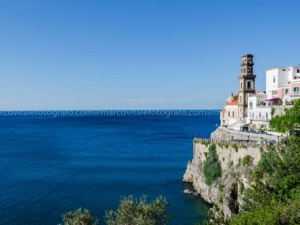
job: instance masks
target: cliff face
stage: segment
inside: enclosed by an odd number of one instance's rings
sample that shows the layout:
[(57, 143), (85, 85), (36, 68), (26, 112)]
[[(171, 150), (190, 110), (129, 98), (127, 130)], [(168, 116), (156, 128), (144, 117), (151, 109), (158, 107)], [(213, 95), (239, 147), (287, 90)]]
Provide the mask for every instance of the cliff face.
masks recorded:
[[(207, 141), (199, 139), (194, 139), (194, 153), (193, 160), (188, 163), (186, 171), (183, 178), (183, 182), (188, 182), (192, 183), (199, 196), (200, 196), (207, 202), (215, 204), (224, 211), (225, 217), (231, 217), (233, 213), (237, 213), (239, 209), (238, 205), (241, 201), (243, 189), (249, 185), (247, 178), (253, 167), (260, 159), (260, 151), (258, 146), (216, 143), (216, 148), (219, 160), (222, 170), (222, 176), (215, 181), (209, 186), (205, 183), (205, 177), (203, 171), (203, 166), (205, 162), (209, 146)], [(250, 163), (246, 163), (245, 157), (250, 159)]]

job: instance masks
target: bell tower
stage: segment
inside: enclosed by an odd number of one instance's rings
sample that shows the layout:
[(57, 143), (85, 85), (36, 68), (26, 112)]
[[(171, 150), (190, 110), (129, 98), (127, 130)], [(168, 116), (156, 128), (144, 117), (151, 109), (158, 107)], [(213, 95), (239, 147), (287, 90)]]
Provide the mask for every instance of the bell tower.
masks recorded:
[(246, 54), (241, 57), (242, 58), (241, 67), (241, 75), (238, 77), (239, 81), (239, 88), (238, 105), (239, 119), (243, 119), (247, 117), (247, 113), (248, 99), (249, 97), (254, 95), (256, 91), (255, 90), (255, 81), (256, 75), (253, 74), (253, 67), (254, 63), (253, 62), (253, 58), (254, 56), (250, 54)]

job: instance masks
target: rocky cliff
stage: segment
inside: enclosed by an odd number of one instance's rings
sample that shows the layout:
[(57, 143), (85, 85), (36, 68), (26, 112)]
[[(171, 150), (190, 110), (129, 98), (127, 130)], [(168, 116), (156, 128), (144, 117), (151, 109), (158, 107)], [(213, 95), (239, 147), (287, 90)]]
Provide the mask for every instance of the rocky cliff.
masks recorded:
[(197, 139), (194, 139), (193, 160), (188, 163), (186, 171), (183, 178), (183, 182), (188, 182), (192, 183), (198, 195), (208, 202), (216, 205), (223, 210), (225, 217), (231, 217), (233, 213), (237, 213), (239, 210), (239, 206), (244, 189), (249, 185), (247, 178), (253, 167), (260, 159), (260, 150), (259, 146), (242, 144), (231, 142), (219, 142), (215, 141), (216, 149), (219, 160), (222, 170), (222, 176), (215, 180), (211, 185), (207, 185), (203, 171), (203, 166), (205, 162), (209, 146), (212, 142), (212, 140)]

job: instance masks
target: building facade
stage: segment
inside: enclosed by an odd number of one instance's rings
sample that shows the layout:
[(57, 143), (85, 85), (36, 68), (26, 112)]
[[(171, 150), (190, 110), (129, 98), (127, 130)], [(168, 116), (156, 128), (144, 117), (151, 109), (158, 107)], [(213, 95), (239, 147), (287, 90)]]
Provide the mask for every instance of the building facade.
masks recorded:
[(292, 66), (288, 67), (277, 67), (270, 69), (266, 71), (266, 90), (267, 98), (270, 99), (278, 98), (282, 99), (284, 104), (300, 97), (299, 91), (300, 85), (300, 66)]
[(237, 122), (238, 118), (238, 103), (237, 98), (238, 100), (238, 95), (236, 95), (234, 96), (232, 92), (226, 100), (226, 104), (224, 108), (221, 112), (220, 117), (221, 122), (221, 126), (229, 126)]
[(271, 119), (272, 103), (267, 100), (267, 94), (263, 92), (257, 92), (253, 97), (252, 95), (249, 99), (248, 106), (248, 114), (247, 121), (249, 125), (250, 130), (255, 130), (259, 129), (263, 127), (269, 128), (269, 120)]
[(253, 73), (253, 68), (254, 64), (253, 59), (253, 55), (247, 54), (242, 56), (241, 64), (241, 73), (237, 80), (239, 80), (238, 89), (239, 90), (238, 94), (234, 95), (231, 93), (229, 97), (226, 100), (226, 104), (220, 114), (221, 126), (228, 126), (228, 127), (237, 125), (240, 122), (244, 122), (247, 116), (248, 101), (250, 97), (255, 94), (255, 80), (256, 76)]

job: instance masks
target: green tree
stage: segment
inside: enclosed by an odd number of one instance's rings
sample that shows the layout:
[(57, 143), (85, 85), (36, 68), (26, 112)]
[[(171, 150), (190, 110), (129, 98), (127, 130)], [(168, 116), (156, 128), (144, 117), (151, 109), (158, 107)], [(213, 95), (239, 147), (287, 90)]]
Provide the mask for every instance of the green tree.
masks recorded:
[(251, 225), (262, 224), (300, 224), (300, 214), (299, 210), (300, 202), (300, 139), (296, 136), (291, 136), (286, 143), (281, 143), (277, 148), (267, 152), (263, 152), (260, 161), (253, 171), (252, 181), (252, 185), (250, 188), (246, 189), (241, 208), (242, 213), (228, 223), (233, 225), (240, 224), (247, 224)]
[(78, 209), (74, 211), (75, 212), (70, 211), (62, 215), (63, 219), (64, 225), (97, 225), (98, 223), (98, 219), (92, 215), (90, 211), (86, 209), (84, 209), (83, 214), (81, 208)]
[(131, 196), (123, 198), (120, 202), (119, 208), (115, 212), (114, 210), (106, 211), (104, 216), (105, 220), (108, 225), (161, 225), (168, 224), (171, 218), (168, 214), (167, 216), (168, 204), (166, 199), (160, 196), (150, 203), (147, 203), (147, 196), (143, 195), (139, 200), (135, 199)]
[(204, 162), (203, 171), (205, 178), (206, 183), (210, 186), (217, 178), (221, 177), (222, 173), (221, 165), (220, 165), (216, 149), (216, 145), (215, 144), (211, 144), (209, 147), (209, 148), (206, 161)]
[(271, 127), (277, 131), (282, 132), (284, 132), (289, 131), (294, 133), (299, 134), (300, 122), (300, 99), (298, 99), (294, 101), (294, 105), (293, 107), (289, 109), (285, 109), (285, 114), (283, 115), (278, 115), (272, 118), (270, 122)]

